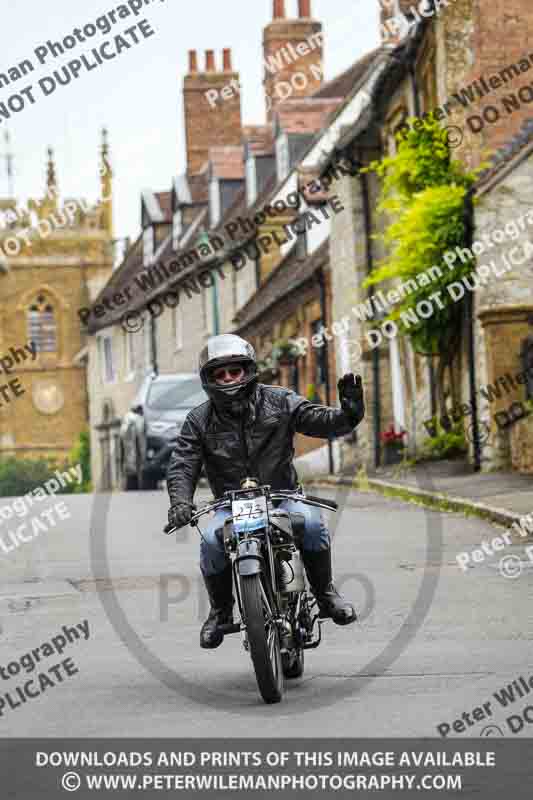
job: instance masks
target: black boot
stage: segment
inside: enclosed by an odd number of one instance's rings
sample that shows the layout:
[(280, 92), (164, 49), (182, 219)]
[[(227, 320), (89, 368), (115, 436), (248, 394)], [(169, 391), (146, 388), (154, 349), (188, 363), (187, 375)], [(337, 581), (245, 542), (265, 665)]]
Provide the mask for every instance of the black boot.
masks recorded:
[(203, 576), (205, 585), (209, 596), (211, 608), (208, 618), (202, 627), (200, 634), (200, 648), (210, 649), (218, 647), (223, 642), (224, 634), (218, 627), (223, 624), (233, 624), (233, 617), (232, 572), (232, 563), (228, 563), (222, 573), (210, 576)]
[(356, 614), (353, 605), (342, 597), (336, 589), (332, 581), (331, 549), (318, 551), (302, 551), (303, 560), (308, 578), (319, 607), (321, 618), (331, 618), (337, 625), (345, 625), (355, 622)]

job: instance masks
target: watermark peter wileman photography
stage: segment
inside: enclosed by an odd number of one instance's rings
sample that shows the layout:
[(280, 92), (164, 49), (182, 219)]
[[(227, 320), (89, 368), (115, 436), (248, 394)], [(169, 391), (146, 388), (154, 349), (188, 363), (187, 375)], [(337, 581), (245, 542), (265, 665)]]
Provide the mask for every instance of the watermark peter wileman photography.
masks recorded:
[[(0, 665), (0, 676), (2, 680), (7, 681), (23, 672), (27, 675), (33, 673), (40, 661), (54, 655), (61, 656), (66, 647), (80, 639), (82, 632), (85, 641), (89, 639), (89, 620), (85, 620), (74, 627), (63, 625), (60, 633), (44, 643), (5, 665)], [(5, 710), (19, 708), (30, 699), (36, 699), (49, 688), (53, 688), (68, 678), (80, 672), (72, 658), (67, 658), (36, 674), (26, 681), (7, 692), (0, 694), (0, 717), (4, 716)]]
[[(16, 519), (20, 520), (27, 516), (31, 507), (36, 502), (41, 502), (48, 497), (54, 497), (61, 489), (76, 481), (81, 485), (83, 478), (82, 464), (78, 464), (63, 472), (56, 470), (53, 476), (41, 486), (34, 489), (22, 497), (17, 498), (12, 504), (0, 506), (0, 526), (6, 521)], [(51, 527), (56, 527), (57, 521), (69, 519), (71, 515), (66, 505), (62, 502), (58, 502), (51, 508), (46, 509), (19, 524), (16, 528), (0, 533), (0, 551), (6, 554), (11, 553), (23, 544), (31, 541), (49, 530), (46, 523)], [(57, 520), (53, 517), (55, 512)]]
[[(0, 373), (7, 375), (11, 375), (15, 366), (26, 361), (30, 354), (35, 361), (37, 352), (35, 343), (31, 342), (22, 348), (11, 347), (9, 351), (9, 355), (5, 354), (0, 358)], [(14, 399), (23, 396), (26, 392), (19, 378), (13, 378), (4, 383), (0, 383), (0, 407), (7, 405)]]
[(529, 534), (533, 533), (533, 513), (521, 516), (518, 522), (514, 522), (509, 529), (503, 532), (500, 536), (494, 536), (490, 542), (483, 540), (479, 547), (469, 551), (464, 551), (456, 555), (457, 563), (463, 572), (467, 572), (472, 565), (483, 563), (487, 558), (491, 558), (506, 547), (513, 544), (512, 535), (513, 531), (525, 539)]
[[(299, 42), (295, 45), (289, 42), (264, 59), (265, 70), (272, 75), (276, 75), (286, 67), (291, 66), (297, 61), (323, 45), (324, 32), (318, 31), (306, 37), (305, 41)], [(205, 92), (205, 96), (211, 108), (215, 108), (226, 100), (232, 99), (236, 94), (240, 93), (241, 85), (236, 79), (232, 79), (220, 89), (211, 88)], [(279, 81), (275, 84), (274, 88), (279, 100), (285, 100), (297, 89), (301, 90), (306, 88), (308, 80), (304, 72), (294, 73), (291, 79), (291, 84), (287, 81)], [(314, 78), (319, 80), (323, 77), (320, 62), (311, 65), (310, 70)], [(272, 103), (272, 97), (267, 94), (267, 109), (270, 110)]]
[[(111, 23), (115, 24), (131, 15), (138, 16), (143, 6), (150, 5), (153, 0), (127, 0), (127, 2), (97, 19), (95, 23), (89, 22), (81, 28), (76, 28), (61, 40), (54, 42), (50, 40), (36, 47), (32, 58), (26, 58), (17, 64), (0, 73), (0, 87), (4, 87), (31, 73), (51, 59), (58, 58), (99, 33), (106, 27), (107, 32), (111, 31)], [(146, 18), (123, 30), (118, 34), (72, 60), (53, 72), (40, 78), (37, 83), (41, 96), (47, 97), (54, 93), (59, 86), (66, 86), (79, 77), (81, 72), (90, 72), (134, 46), (156, 34)], [(34, 84), (29, 84), (0, 103), (0, 123), (11, 118), (11, 114), (17, 114), (37, 102), (35, 95), (37, 88)]]
[[(492, 697), (497, 702), (496, 707), (492, 700), (488, 700), (482, 704), (468, 711), (464, 711), (460, 717), (451, 722), (443, 722), (438, 725), (437, 729), (441, 737), (445, 738), (451, 733), (465, 733), (471, 727), (492, 717), (494, 712), (501, 708), (507, 708), (533, 692), (533, 674), (526, 679), (522, 674), (506, 685), (493, 692)], [(511, 733), (516, 734), (524, 728), (525, 723), (533, 725), (533, 705), (527, 705), (520, 713), (511, 715), (505, 720)], [(495, 725), (489, 725), (478, 735), (485, 736), (504, 736), (503, 730)]]

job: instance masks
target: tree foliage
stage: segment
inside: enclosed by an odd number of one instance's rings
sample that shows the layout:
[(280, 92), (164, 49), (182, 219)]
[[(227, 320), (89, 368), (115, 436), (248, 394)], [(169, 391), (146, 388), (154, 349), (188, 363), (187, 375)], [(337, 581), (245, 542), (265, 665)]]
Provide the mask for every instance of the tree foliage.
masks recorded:
[(21, 459), (11, 456), (0, 460), (0, 497), (15, 497), (22, 496), (41, 486), (47, 481), (54, 477), (54, 470), (66, 471), (69, 467), (81, 464), (83, 479), (81, 485), (74, 480), (65, 486), (61, 486), (55, 493), (60, 494), (69, 494), (91, 492), (90, 440), (88, 431), (83, 431), (69, 454), (68, 459), (62, 463), (54, 459), (45, 458), (35, 459)]

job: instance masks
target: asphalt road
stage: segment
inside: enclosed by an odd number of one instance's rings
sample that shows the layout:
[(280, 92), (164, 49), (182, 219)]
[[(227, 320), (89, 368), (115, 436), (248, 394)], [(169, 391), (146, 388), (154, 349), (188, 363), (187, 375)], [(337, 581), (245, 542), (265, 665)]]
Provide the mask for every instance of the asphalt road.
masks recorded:
[[(372, 494), (353, 491), (343, 499), (334, 539), (335, 576), (361, 613), (361, 623), (344, 629), (327, 622), (321, 647), (307, 652), (304, 678), (288, 682), (283, 703), (267, 707), (259, 697), (250, 660), (236, 634), (215, 651), (199, 650), (199, 630), (207, 608), (198, 568), (198, 534), (189, 527), (179, 540), (160, 533), (166, 518), (166, 492), (64, 497), (71, 516), (10, 553), (1, 553), (0, 638), (1, 693), (0, 736), (258, 736), (438, 736), (437, 726), (467, 716), (460, 736), (497, 735), (489, 723), (511, 737), (506, 717), (526, 707), (529, 697), (518, 698), (511, 709), (501, 708), (491, 694), (521, 675), (527, 680), (531, 675), (532, 572), (527, 569), (516, 579), (502, 577), (492, 557), (463, 574), (455, 560), (456, 553), (471, 549), (501, 533), (500, 528), (477, 519), (435, 512)], [(87, 620), (89, 634), (67, 644), (61, 655), (44, 655), (34, 672), (29, 658), (6, 674), (7, 665), (61, 634), (62, 626), (74, 626)], [(25, 702), (16, 696), (16, 687), (69, 657), (68, 668), (57, 669), (38, 696)], [(475, 721), (470, 712), (492, 699), (489, 713)], [(524, 554), (524, 544), (509, 546), (499, 555)], [(525, 723), (519, 735), (531, 736), (533, 724)], [(0, 535), (16, 526), (3, 520)], [(333, 498), (330, 488), (314, 491)], [(9, 690), (12, 696), (13, 709), (4, 696)]]

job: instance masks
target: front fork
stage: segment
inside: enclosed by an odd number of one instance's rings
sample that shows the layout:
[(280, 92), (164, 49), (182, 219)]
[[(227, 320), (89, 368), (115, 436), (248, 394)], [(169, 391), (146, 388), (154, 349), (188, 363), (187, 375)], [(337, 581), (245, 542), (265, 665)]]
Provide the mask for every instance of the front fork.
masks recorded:
[[(268, 614), (266, 622), (274, 621), (278, 627), (281, 641), (290, 643), (303, 649), (312, 649), (318, 647), (322, 640), (321, 627), (324, 621), (319, 619), (319, 613), (312, 615), (312, 611), (315, 601), (309, 602), (308, 595), (304, 592), (298, 593), (295, 610), (289, 615), (293, 618), (289, 621), (286, 616), (282, 616), (278, 601), (279, 597), (273, 550), (269, 541), (267, 546), (268, 554), (268, 568), (261, 550), (261, 544), (258, 539), (252, 537), (239, 541), (236, 555), (232, 564), (234, 582), (241, 619), (241, 631), (243, 635), (243, 645), (248, 651), (248, 643), (244, 618), (240, 586), (240, 575), (267, 574), (271, 581), (261, 580), (261, 591)], [(287, 647), (282, 645), (283, 650), (293, 649)], [(318, 623), (316, 639), (314, 631)]]

